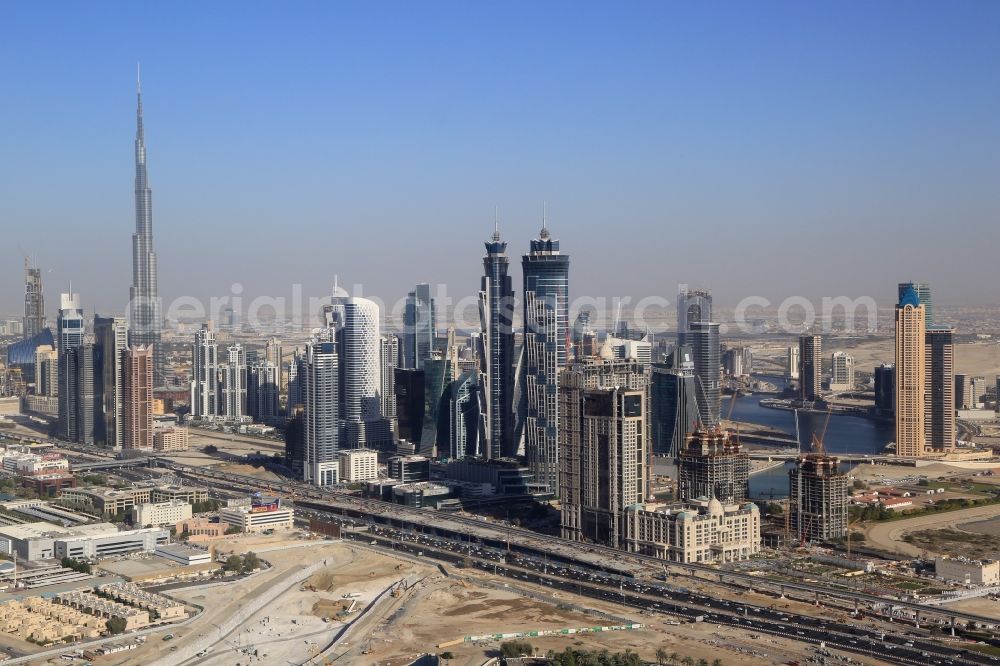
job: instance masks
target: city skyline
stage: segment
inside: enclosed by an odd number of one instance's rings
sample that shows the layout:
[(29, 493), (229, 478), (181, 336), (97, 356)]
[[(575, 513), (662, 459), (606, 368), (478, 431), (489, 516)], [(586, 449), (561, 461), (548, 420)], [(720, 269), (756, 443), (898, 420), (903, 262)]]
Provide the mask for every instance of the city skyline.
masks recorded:
[[(976, 2), (955, 11), (966, 20), (934, 21), (942, 10), (923, 4), (875, 34), (835, 11), (779, 5), (748, 20), (755, 31), (687, 9), (639, 5), (630, 16), (590, 8), (576, 15), (557, 55), (539, 38), (563, 20), (559, 5), (500, 14), (488, 7), (457, 8), (454, 19), (399, 6), (423, 31), (414, 32), (357, 8), (319, 8), (316, 22), (343, 39), (325, 39), (313, 28), (297, 39), (305, 19), (282, 15), (273, 26), (274, 61), (265, 61), (242, 40), (227, 36), (218, 45), (212, 27), (225, 19), (221, 8), (193, 26), (178, 16), (123, 40), (108, 38), (90, 59), (78, 57), (80, 40), (132, 33), (127, 27), (151, 24), (152, 9), (129, 10), (81, 38), (70, 7), (43, 37), (61, 43), (22, 68), (7, 68), (0, 77), (19, 103), (3, 111), (9, 132), (0, 147), (9, 156), (0, 184), (0, 219), (9, 220), (8, 255), (0, 285), (0, 311), (21, 311), (20, 253), (36, 256), (51, 295), (72, 280), (87, 310), (121, 314), (126, 303), (115, 285), (128, 282), (128, 191), (131, 76), (136, 59), (144, 62), (146, 120), (156, 167), (160, 294), (165, 298), (226, 296), (237, 281), (248, 295), (275, 294), (301, 282), (307, 293), (326, 294), (335, 274), (391, 302), (416, 282), (447, 283), (457, 295), (475, 294), (476, 263), (453, 248), (478, 246), (498, 203), (504, 236), (520, 253), (538, 228), (540, 203), (547, 200), (550, 220), (575, 247), (577, 294), (673, 297), (675, 283), (711, 286), (719, 305), (733, 305), (750, 291), (775, 299), (788, 296), (787, 273), (805, 297), (870, 295), (887, 308), (895, 300), (888, 286), (910, 271), (883, 247), (902, 242), (910, 256), (930, 258), (921, 274), (947, 303), (996, 303), (986, 284), (971, 272), (988, 258), (989, 242), (923, 247), (918, 239), (943, 224), (960, 224), (970, 237), (996, 238), (997, 202), (978, 193), (990, 190), (1000, 152), (991, 122), (1000, 102), (988, 80), (1000, 48), (987, 37), (1000, 11)], [(373, 272), (362, 255), (372, 226), (387, 231), (390, 251), (420, 246), (426, 266)], [(860, 269), (830, 278), (813, 267), (804, 248), (827, 241), (838, 233)], [(656, 243), (638, 243), (627, 258), (604, 256), (607, 239), (625, 224), (636, 238), (670, 237), (671, 262)], [(412, 46), (412, 63), (389, 62), (361, 47), (366, 36)], [(293, 260), (302, 237), (328, 232), (332, 255), (309, 263)], [(42, 28), (31, 11), (15, 7), (7, 51)], [(702, 251), (685, 251), (706, 227), (722, 240), (715, 249), (720, 270), (707, 270)], [(829, 28), (812, 43), (796, 37), (768, 46), (768, 37), (819, 20)], [(528, 49), (489, 60), (472, 47), (500, 35)], [(742, 280), (755, 254), (782, 267)], [(168, 36), (170, 28), (185, 29), (190, 52), (178, 56)], [(234, 21), (252, 35), (261, 29), (242, 24), (270, 11), (257, 7)], [(449, 48), (473, 55), (463, 66), (442, 58)], [(59, 182), (63, 197), (41, 196), (42, 183)], [(744, 64), (735, 56), (758, 47), (759, 55)], [(776, 68), (793, 56), (804, 60), (798, 68)], [(360, 54), (355, 68), (339, 63), (350, 53)], [(934, 38), (933, 57), (915, 45)], [(847, 39), (858, 53), (834, 48)], [(267, 253), (276, 261), (241, 261)], [(449, 29), (473, 19), (466, 33)], [(854, 11), (878, 16), (886, 7)], [(441, 235), (445, 245), (422, 242)]]

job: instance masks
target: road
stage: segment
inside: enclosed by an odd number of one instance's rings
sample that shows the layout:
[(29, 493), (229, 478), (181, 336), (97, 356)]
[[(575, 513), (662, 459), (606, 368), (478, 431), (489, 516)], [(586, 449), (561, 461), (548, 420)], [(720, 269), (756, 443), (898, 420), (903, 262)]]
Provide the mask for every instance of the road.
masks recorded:
[(1000, 504), (945, 512), (892, 521), (874, 523), (867, 528), (865, 545), (892, 552), (896, 552), (911, 557), (921, 557), (925, 550), (907, 543), (901, 539), (906, 533), (928, 529), (951, 527), (976, 520), (984, 520), (1000, 516)]
[(561, 591), (617, 604), (630, 608), (665, 614), (688, 621), (701, 621), (818, 644), (899, 664), (919, 664), (990, 665), (999, 662), (996, 658), (952, 647), (947, 647), (900, 630), (888, 632), (867, 628), (860, 619), (850, 623), (842, 623), (827, 618), (802, 615), (779, 609), (754, 606), (735, 600), (718, 599), (666, 584), (632, 580), (585, 568), (561, 566), (542, 559), (511, 555), (501, 550), (446, 540), (416, 533), (373, 527), (368, 531), (349, 532), (344, 536), (379, 547), (463, 566), (469, 564), (485, 572)]

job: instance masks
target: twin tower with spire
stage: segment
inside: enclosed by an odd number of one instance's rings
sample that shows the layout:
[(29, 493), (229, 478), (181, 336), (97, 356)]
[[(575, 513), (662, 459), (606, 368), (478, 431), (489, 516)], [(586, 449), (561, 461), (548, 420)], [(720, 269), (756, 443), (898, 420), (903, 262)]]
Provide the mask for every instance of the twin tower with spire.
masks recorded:
[(544, 483), (554, 492), (558, 491), (558, 474), (556, 378), (567, 362), (568, 344), (569, 256), (560, 252), (559, 241), (551, 238), (543, 206), (542, 227), (537, 239), (531, 240), (529, 252), (522, 256), (523, 294), (522, 308), (523, 342), (516, 351), (513, 320), (515, 300), (505, 242), (501, 239), (497, 216), (493, 236), (485, 243), (484, 270), (479, 297), (481, 331), (478, 342), (480, 405), (479, 450), (473, 453), (489, 459), (509, 458), (523, 453), (536, 482)]

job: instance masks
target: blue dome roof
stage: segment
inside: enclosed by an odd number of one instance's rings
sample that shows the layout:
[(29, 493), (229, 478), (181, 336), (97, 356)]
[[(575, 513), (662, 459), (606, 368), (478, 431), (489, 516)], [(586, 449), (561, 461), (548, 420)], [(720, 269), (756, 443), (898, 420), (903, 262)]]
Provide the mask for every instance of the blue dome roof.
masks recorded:
[(8, 365), (33, 365), (35, 361), (34, 357), (36, 348), (42, 345), (47, 345), (54, 346), (55, 344), (52, 332), (48, 327), (29, 339), (19, 341), (8, 346), (7, 351), (7, 361)]
[(909, 305), (913, 307), (917, 307), (921, 304), (920, 301), (919, 296), (912, 285), (908, 285), (901, 294), (898, 306), (901, 308)]

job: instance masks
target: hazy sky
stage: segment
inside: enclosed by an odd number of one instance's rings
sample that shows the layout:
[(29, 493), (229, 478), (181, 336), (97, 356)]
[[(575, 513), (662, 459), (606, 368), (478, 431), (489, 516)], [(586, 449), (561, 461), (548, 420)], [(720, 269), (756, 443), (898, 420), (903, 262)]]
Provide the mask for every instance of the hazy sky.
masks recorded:
[(901, 278), (932, 281), (936, 302), (997, 303), (997, 253), (1000, 227), (1000, 2), (593, 3), (580, 2), (178, 3), (7, 3), (0, 21), (0, 311), (18, 313), (22, 302), (22, 252), (36, 256), (44, 269), (50, 319), (69, 279), (90, 308), (122, 310), (131, 278), (135, 61), (141, 60), (155, 237), (162, 297), (227, 295), (233, 282), (244, 284), (244, 295), (283, 295), (300, 282), (307, 294), (326, 294), (334, 277), (391, 301), (419, 282), (446, 282), (456, 297), (476, 292), (495, 204), (514, 265), (540, 227), (542, 202), (547, 201), (549, 226), (572, 257), (572, 295), (673, 295), (678, 281), (713, 287), (719, 303), (732, 305), (745, 295), (871, 296), (888, 305)]

